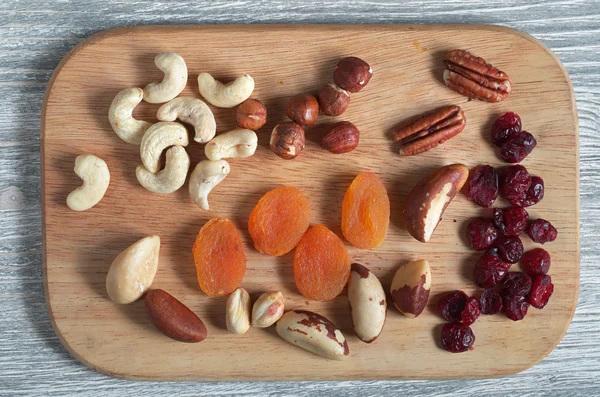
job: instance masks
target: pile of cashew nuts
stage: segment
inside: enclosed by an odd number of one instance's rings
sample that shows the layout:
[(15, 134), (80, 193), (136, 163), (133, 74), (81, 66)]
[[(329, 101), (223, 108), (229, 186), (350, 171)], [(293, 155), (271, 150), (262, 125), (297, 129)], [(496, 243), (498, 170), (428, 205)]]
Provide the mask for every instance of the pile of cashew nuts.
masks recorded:
[[(141, 164), (136, 167), (136, 178), (144, 188), (154, 193), (169, 194), (181, 188), (185, 182), (190, 165), (190, 159), (185, 149), (189, 142), (187, 130), (184, 125), (175, 120), (192, 125), (195, 132), (193, 140), (205, 146), (205, 154), (208, 159), (199, 162), (191, 173), (189, 184), (190, 198), (202, 209), (209, 210), (208, 195), (230, 172), (230, 167), (225, 158), (237, 158), (253, 156), (259, 139), (253, 130), (238, 128), (215, 136), (217, 127), (213, 113), (205, 102), (195, 97), (178, 97), (187, 84), (188, 70), (184, 59), (176, 53), (164, 52), (157, 55), (154, 60), (156, 67), (164, 73), (162, 82), (152, 82), (144, 88), (126, 88), (118, 93), (110, 106), (109, 119), (114, 132), (125, 142), (140, 146)], [(83, 185), (71, 192), (67, 199), (68, 207), (76, 211), (84, 211), (94, 206), (102, 199), (109, 185), (110, 175), (107, 165), (103, 160), (91, 154), (77, 156), (75, 163), (75, 172), (83, 181)], [(199, 92), (206, 101), (215, 107), (232, 108), (247, 100), (254, 90), (254, 79), (245, 73), (226, 85), (216, 80), (208, 73), (201, 73), (198, 77)], [(132, 115), (133, 110), (142, 100), (155, 104), (165, 103), (158, 109), (157, 116), (159, 122), (155, 123), (135, 119)], [(166, 165), (162, 168), (161, 155), (166, 149)]]

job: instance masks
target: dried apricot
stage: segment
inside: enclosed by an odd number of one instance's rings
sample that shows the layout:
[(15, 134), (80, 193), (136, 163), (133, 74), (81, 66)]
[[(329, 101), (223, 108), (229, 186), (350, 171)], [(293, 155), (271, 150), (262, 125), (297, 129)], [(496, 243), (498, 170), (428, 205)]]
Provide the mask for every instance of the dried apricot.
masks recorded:
[(381, 180), (376, 174), (368, 172), (362, 172), (353, 180), (344, 197), (342, 205), (342, 232), (344, 236), (353, 246), (363, 249), (373, 248), (382, 244), (388, 230), (390, 214), (390, 204), (386, 189)]
[(227, 219), (212, 218), (200, 230), (193, 246), (193, 253), (197, 274), (197, 278), (200, 288), (209, 296), (221, 296), (229, 294), (237, 288), (241, 283), (246, 270), (246, 258), (239, 231), (232, 222)]
[(248, 229), (257, 250), (269, 255), (280, 256), (289, 252), (297, 245), (309, 226), (310, 216), (310, 203), (307, 197), (297, 188), (284, 186), (269, 191), (261, 198), (251, 213), (248, 224)]
[(319, 301), (331, 300), (341, 293), (348, 280), (350, 272), (350, 260), (344, 244), (338, 236), (323, 225), (317, 225), (310, 228), (304, 235), (296, 248), (294, 259), (294, 277), (296, 285), (301, 294), (307, 298)]

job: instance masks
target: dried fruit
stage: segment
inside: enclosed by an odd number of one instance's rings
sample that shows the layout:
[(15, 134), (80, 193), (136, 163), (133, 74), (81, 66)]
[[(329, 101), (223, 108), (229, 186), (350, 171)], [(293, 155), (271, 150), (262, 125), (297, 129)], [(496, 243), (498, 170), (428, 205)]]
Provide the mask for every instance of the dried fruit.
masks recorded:
[(494, 244), (494, 245), (498, 250), (498, 254), (501, 259), (505, 262), (511, 264), (517, 263), (521, 258), (523, 254), (523, 246), (522, 242), (520, 238), (516, 236), (504, 236), (506, 235), (498, 237)]
[(527, 231), (528, 236), (535, 242), (542, 244), (553, 241), (557, 238), (557, 229), (549, 222), (543, 219), (537, 219), (529, 223)]
[(373, 70), (368, 63), (357, 57), (346, 57), (339, 61), (334, 72), (333, 77), (336, 84), (343, 89), (352, 93), (358, 92), (364, 88), (368, 83), (373, 74)]
[(530, 187), (532, 178), (526, 168), (520, 165), (516, 165), (505, 168), (502, 173), (500, 184), (501, 194), (510, 201), (513, 200), (520, 200)]
[(482, 314), (490, 315), (498, 313), (503, 309), (502, 301), (502, 297), (496, 292), (492, 289), (487, 289), (480, 295), (480, 306)]
[(200, 230), (193, 246), (193, 253), (199, 286), (208, 296), (221, 296), (229, 294), (237, 288), (241, 283), (246, 270), (246, 259), (240, 233), (232, 222), (227, 219), (212, 218)]
[(474, 280), (477, 285), (483, 288), (492, 288), (503, 279), (511, 265), (502, 261), (498, 255), (496, 250), (490, 248), (477, 262), (474, 269)]
[(467, 304), (468, 296), (462, 291), (457, 290), (450, 293), (444, 296), (440, 301), (438, 305), (438, 308), (442, 317), (449, 322), (458, 322), (462, 320), (462, 312)]
[(508, 318), (514, 321), (518, 321), (523, 319), (526, 315), (530, 304), (526, 300), (524, 296), (512, 295), (507, 291), (505, 290), (501, 293), (503, 304), (503, 308), (504, 312)]
[(309, 226), (311, 208), (308, 198), (297, 188), (284, 186), (269, 191), (259, 200), (250, 215), (248, 223), (248, 230), (257, 250), (269, 255), (278, 256), (286, 254), (296, 246)]
[(528, 155), (533, 151), (537, 143), (533, 135), (524, 130), (520, 132), (517, 132), (509, 136), (503, 144), (500, 150), (500, 157), (505, 161), (509, 163), (519, 163)]
[(341, 293), (348, 280), (350, 271), (350, 260), (343, 242), (331, 231), (323, 225), (317, 225), (309, 228), (300, 241), (296, 248), (294, 256), (294, 279), (297, 287), (301, 294), (307, 298), (319, 301), (331, 300)]
[(530, 293), (527, 297), (527, 302), (537, 309), (541, 309), (545, 307), (549, 300), (554, 290), (554, 286), (551, 280), (551, 276), (547, 275), (537, 275), (533, 280)]
[(494, 122), (492, 126), (491, 133), (491, 137), (492, 141), (496, 146), (501, 147), (502, 145), (508, 137), (517, 132), (521, 132), (522, 128), (521, 119), (516, 113), (512, 112), (508, 112), (497, 118)]
[(537, 248), (527, 252), (523, 255), (522, 260), (522, 267), (526, 273), (532, 276), (548, 273), (551, 263), (551, 258), (549, 253), (545, 250), (541, 248)]
[(542, 178), (537, 176), (532, 176), (530, 186), (527, 191), (522, 194), (521, 196), (513, 198), (510, 201), (512, 205), (522, 207), (526, 207), (534, 205), (538, 203), (543, 199), (544, 195), (544, 183)]
[(470, 327), (466, 325), (458, 324), (445, 324), (442, 328), (441, 335), (442, 343), (445, 349), (450, 352), (455, 353), (465, 352), (466, 351), (471, 350), (475, 340), (475, 337)]
[(341, 226), (344, 237), (355, 247), (365, 249), (377, 247), (383, 243), (388, 230), (390, 215), (390, 204), (386, 189), (381, 180), (375, 173), (363, 172), (356, 176), (346, 192), (342, 204), (342, 222)]
[(522, 272), (509, 272), (505, 277), (502, 282), (505, 289), (507, 291), (512, 295), (524, 296), (528, 294), (531, 288), (532, 280), (530, 276)]
[(498, 236), (498, 231), (491, 222), (481, 218), (477, 218), (470, 222), (467, 228), (467, 236), (471, 247), (479, 252), (487, 249), (492, 246), (492, 245)]
[(518, 236), (524, 232), (527, 226), (528, 219), (528, 215), (527, 211), (523, 208), (519, 207), (512, 207), (514, 208), (503, 209), (502, 211), (503, 233), (509, 236)]
[(469, 297), (464, 308), (461, 313), (461, 319), (462, 323), (466, 325), (470, 325), (474, 323), (479, 317), (481, 313), (480, 303), (477, 298)]
[(467, 199), (482, 207), (487, 208), (493, 205), (499, 194), (499, 177), (498, 173), (494, 167), (488, 165), (476, 167), (469, 172), (469, 177), (463, 188), (463, 192)]

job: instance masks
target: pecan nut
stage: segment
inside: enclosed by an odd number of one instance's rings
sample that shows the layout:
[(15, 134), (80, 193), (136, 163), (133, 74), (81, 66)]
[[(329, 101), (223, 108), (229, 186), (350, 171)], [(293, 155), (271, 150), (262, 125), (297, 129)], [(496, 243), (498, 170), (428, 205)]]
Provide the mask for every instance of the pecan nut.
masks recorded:
[(484, 59), (475, 56), (464, 50), (453, 50), (448, 53), (444, 62), (446, 69), (444, 70), (443, 77), (446, 86), (464, 96), (482, 101), (491, 102), (500, 102), (508, 98), (511, 91), (511, 83), (508, 75), (485, 61)]
[(393, 141), (400, 141), (401, 147), (399, 153), (404, 156), (416, 155), (427, 151), (439, 145), (458, 134), (465, 128), (466, 120), (464, 113), (459, 106), (452, 105), (434, 110), (405, 121), (396, 126), (393, 133)]

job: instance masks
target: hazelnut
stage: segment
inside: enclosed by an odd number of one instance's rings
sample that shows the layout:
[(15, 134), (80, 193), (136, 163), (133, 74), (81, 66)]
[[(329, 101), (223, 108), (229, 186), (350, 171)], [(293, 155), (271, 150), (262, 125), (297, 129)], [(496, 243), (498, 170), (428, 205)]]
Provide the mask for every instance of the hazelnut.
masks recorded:
[(331, 116), (338, 116), (344, 113), (349, 105), (350, 101), (349, 93), (345, 90), (333, 83), (329, 83), (321, 88), (318, 94), (318, 100), (321, 112), (326, 115)]
[(346, 121), (341, 121), (331, 126), (323, 138), (321, 144), (322, 147), (332, 153), (338, 154), (350, 152), (358, 146), (359, 142), (359, 130), (353, 123)]
[(272, 132), (270, 140), (270, 147), (273, 152), (283, 159), (292, 159), (298, 156), (305, 146), (305, 136), (304, 129), (299, 125), (293, 122), (285, 122), (276, 125)]
[(238, 105), (236, 112), (236, 120), (239, 127), (256, 131), (262, 127), (267, 122), (267, 109), (259, 100), (250, 98)]
[(333, 76), (336, 84), (343, 89), (352, 93), (358, 92), (367, 85), (373, 73), (373, 71), (369, 64), (357, 57), (346, 57), (339, 61)]
[(319, 104), (317, 100), (313, 95), (307, 94), (300, 94), (292, 97), (288, 103), (286, 113), (289, 118), (296, 123), (302, 126), (312, 126), (317, 122), (319, 111)]

